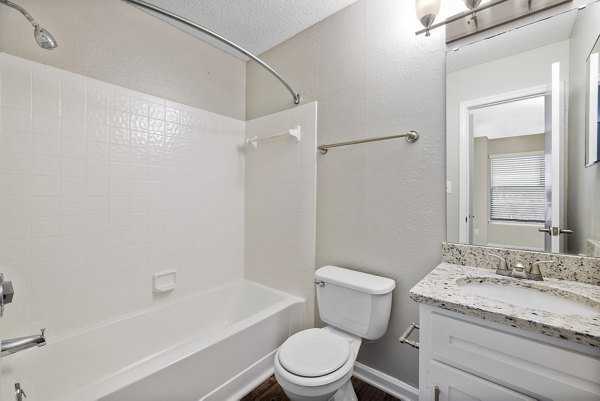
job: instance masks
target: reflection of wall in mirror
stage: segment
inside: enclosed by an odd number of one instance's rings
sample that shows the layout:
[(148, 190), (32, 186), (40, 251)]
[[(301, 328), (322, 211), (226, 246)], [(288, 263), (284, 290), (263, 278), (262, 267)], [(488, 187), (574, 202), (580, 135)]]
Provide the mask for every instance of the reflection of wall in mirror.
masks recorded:
[(569, 129), (568, 144), (569, 149), (568, 162), (569, 179), (568, 194), (569, 200), (567, 214), (569, 228), (575, 231), (568, 239), (568, 252), (581, 253), (586, 252), (589, 240), (600, 240), (600, 174), (600, 164), (585, 168), (585, 123), (587, 59), (600, 33), (600, 2), (595, 2), (580, 11), (571, 34), (570, 49)]
[[(561, 64), (561, 80), (568, 89), (569, 71), (568, 65), (569, 55), (569, 41), (566, 40), (503, 58), (447, 73), (446, 115), (447, 121), (447, 139), (446, 143), (447, 151), (447, 180), (452, 182), (452, 188), (459, 188), (459, 106), (461, 102), (468, 101), (539, 86), (548, 85), (551, 81), (551, 65), (558, 60)], [(447, 196), (447, 241), (452, 242), (458, 242), (459, 206), (459, 192), (455, 190)]]

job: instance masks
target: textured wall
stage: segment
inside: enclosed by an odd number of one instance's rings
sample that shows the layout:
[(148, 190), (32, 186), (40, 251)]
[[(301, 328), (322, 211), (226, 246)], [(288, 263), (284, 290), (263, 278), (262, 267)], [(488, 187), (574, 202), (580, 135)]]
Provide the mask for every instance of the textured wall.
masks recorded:
[(600, 27), (597, 23), (600, 19), (600, 3), (596, 2), (579, 12), (578, 18), (571, 37), (570, 46), (570, 69), (569, 116), (569, 137), (568, 141), (569, 149), (569, 179), (568, 196), (569, 200), (567, 218), (569, 225), (575, 232), (569, 242), (570, 252), (586, 252), (587, 239), (600, 240), (600, 209), (598, 205), (600, 201), (600, 163), (585, 169), (585, 104), (587, 59), (591, 50), (600, 34)]
[(302, 138), (298, 144), (290, 137), (260, 142), (257, 149), (245, 147), (245, 189), (245, 278), (300, 296), (306, 300), (305, 323), (306, 327), (313, 327), (315, 288), (314, 284), (316, 217), (316, 140), (317, 106), (315, 101), (293, 109), (248, 121), (246, 127), (246, 138), (261, 137), (283, 132), (300, 125)]
[[(79, 328), (237, 279), (243, 275), (243, 217), (244, 181), (243, 154), (239, 151), (244, 139), (244, 122), (147, 95), (0, 53), (0, 272), (13, 281), (16, 292), (14, 303), (8, 306), (3, 322), (3, 337), (28, 335), (45, 326), (51, 339)], [(153, 295), (151, 273), (173, 268), (178, 270), (178, 287), (169, 294)]]
[[(332, 264), (366, 271), (393, 278), (396, 282), (391, 322), (386, 336), (375, 343), (363, 343), (358, 361), (416, 386), (418, 382), (418, 351), (398, 343), (398, 338), (409, 323), (418, 320), (418, 307), (408, 296), (409, 289), (441, 261), (440, 242), (445, 239), (444, 142), (444, 73), (445, 48), (442, 32), (433, 32), (431, 37), (415, 36), (418, 22), (414, 16), (414, 2), (389, 0), (361, 0), (262, 55), (267, 62), (272, 62), (303, 96), (303, 101), (319, 100), (318, 130), (319, 144), (384, 135), (415, 129), (421, 133), (421, 139), (415, 144), (397, 140), (336, 149), (317, 157), (317, 266)], [(290, 107), (288, 93), (251, 62), (247, 68), (247, 117), (252, 118)]]
[(27, 59), (64, 69), (90, 77), (239, 119), (244, 119), (245, 63), (165, 23), (121, 0), (20, 0), (19, 4), (23, 6), (51, 32), (59, 42), (59, 47), (52, 51), (41, 50), (34, 41), (32, 28), (18, 11), (0, 6), (0, 50)]

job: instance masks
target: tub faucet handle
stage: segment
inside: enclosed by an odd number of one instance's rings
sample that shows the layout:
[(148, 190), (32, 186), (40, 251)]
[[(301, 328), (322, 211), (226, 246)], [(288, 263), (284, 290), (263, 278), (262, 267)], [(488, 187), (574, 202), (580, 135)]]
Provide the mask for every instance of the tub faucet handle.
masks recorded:
[(23, 389), (21, 388), (20, 383), (15, 383), (15, 393), (16, 401), (22, 401), (24, 396), (24, 398), (27, 398), (27, 396)]

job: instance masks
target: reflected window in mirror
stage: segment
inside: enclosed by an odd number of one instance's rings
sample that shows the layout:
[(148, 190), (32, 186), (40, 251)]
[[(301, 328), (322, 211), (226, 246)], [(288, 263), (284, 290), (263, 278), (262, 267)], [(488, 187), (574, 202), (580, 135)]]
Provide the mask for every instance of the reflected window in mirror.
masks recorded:
[(490, 155), (490, 221), (495, 222), (534, 223), (543, 223), (545, 219), (546, 202), (545, 195), (545, 160), (543, 152), (538, 154), (502, 155)]

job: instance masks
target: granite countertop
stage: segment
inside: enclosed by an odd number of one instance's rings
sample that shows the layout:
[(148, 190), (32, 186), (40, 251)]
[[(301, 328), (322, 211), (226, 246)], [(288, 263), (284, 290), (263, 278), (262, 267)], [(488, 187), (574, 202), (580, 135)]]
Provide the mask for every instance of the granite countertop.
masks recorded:
[[(546, 278), (542, 282), (518, 279), (496, 275), (495, 270), (447, 263), (442, 263), (410, 290), (410, 297), (415, 301), (487, 320), (595, 347), (600, 347), (600, 286), (579, 282)], [(598, 315), (587, 316), (572, 314), (562, 314), (527, 308), (527, 305), (517, 306), (466, 292), (460, 285), (465, 282), (491, 282), (498, 285), (508, 285), (534, 288), (538, 291), (557, 294), (598, 309)]]

